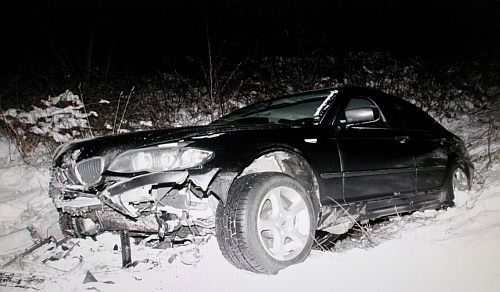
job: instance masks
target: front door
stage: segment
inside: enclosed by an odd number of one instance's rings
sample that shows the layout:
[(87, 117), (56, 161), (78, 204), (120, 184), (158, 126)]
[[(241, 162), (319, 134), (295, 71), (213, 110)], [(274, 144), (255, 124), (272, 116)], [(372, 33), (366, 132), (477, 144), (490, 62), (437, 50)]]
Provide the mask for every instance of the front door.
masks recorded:
[(336, 138), (341, 160), (343, 184), (343, 195), (345, 202), (361, 201), (378, 197), (386, 197), (397, 196), (401, 194), (415, 192), (416, 171), (415, 167), (412, 147), (408, 144), (408, 136), (402, 131), (397, 129), (391, 115), (381, 102), (377, 102), (374, 98), (358, 96), (354, 96), (344, 103), (343, 110), (361, 107), (372, 107), (379, 111), (380, 116), (377, 120), (360, 124), (349, 125), (341, 113), (334, 123), (341, 129)]

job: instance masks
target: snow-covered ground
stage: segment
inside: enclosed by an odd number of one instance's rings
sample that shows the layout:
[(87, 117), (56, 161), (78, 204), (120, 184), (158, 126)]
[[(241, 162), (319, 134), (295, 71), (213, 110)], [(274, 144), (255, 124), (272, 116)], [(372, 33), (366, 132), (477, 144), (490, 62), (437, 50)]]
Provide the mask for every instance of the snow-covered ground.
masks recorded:
[[(123, 269), (120, 249), (120, 236), (108, 233), (98, 236), (96, 241), (89, 239), (72, 239), (59, 247), (52, 241), (15, 262), (3, 267), (10, 260), (30, 246), (19, 246), (26, 241), (26, 226), (33, 226), (43, 238), (54, 236), (58, 241), (61, 237), (57, 221), (58, 216), (47, 193), (49, 175), (50, 153), (40, 148), (35, 153), (34, 163), (27, 165), (20, 157), (14, 145), (5, 137), (0, 137), (0, 238), (19, 241), (0, 241), (0, 291), (21, 291), (27, 289), (37, 289), (43, 291), (273, 291), (500, 291), (500, 140), (497, 135), (489, 135), (493, 142), (487, 150), (489, 126), (465, 116), (444, 122), (445, 126), (465, 138), (476, 166), (476, 179), (471, 191), (457, 192), (456, 207), (446, 210), (419, 212), (392, 217), (377, 225), (365, 226), (365, 232), (346, 238), (332, 251), (314, 250), (304, 263), (290, 267), (273, 276), (256, 275), (236, 269), (227, 262), (219, 252), (215, 238), (199, 246), (185, 246), (167, 250), (153, 249), (143, 245), (132, 245), (133, 267)], [(19, 280), (16, 288), (13, 280), (5, 281), (9, 276)]]

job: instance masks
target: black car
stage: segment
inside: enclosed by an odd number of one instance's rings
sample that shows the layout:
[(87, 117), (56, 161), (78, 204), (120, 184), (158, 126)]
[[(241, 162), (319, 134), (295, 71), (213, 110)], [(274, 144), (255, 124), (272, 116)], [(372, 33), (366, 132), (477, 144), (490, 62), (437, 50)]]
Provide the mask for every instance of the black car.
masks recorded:
[(352, 87), (345, 87), (300, 93), (263, 101), (240, 109), (208, 125), (202, 126), (145, 131), (81, 140), (63, 145), (55, 151), (50, 193), (60, 213), (60, 224), (64, 233), (79, 237), (94, 236), (106, 231), (125, 231), (136, 237), (156, 236), (158, 244), (174, 245), (188, 241), (193, 242), (214, 234), (224, 257), (236, 267), (257, 273), (274, 274), (285, 267), (304, 261), (314, 245), (327, 244), (339, 235), (347, 232), (355, 223), (403, 212), (453, 206), (454, 190), (469, 188), (473, 173), (473, 167), (463, 142), (414, 105), (399, 98), (371, 89)]

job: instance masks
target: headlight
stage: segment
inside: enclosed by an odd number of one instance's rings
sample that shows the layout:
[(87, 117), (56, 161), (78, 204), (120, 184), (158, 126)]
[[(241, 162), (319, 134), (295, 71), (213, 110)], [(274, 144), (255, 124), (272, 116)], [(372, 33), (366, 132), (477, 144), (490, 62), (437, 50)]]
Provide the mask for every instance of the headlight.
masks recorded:
[(195, 148), (186, 148), (182, 147), (178, 148), (161, 148), (155, 147), (153, 148), (148, 148), (128, 151), (121, 154), (112, 161), (108, 168), (109, 171), (125, 173), (130, 173), (143, 171), (152, 172), (158, 172), (162, 171), (183, 169), (195, 167), (204, 163), (212, 158), (214, 152)]

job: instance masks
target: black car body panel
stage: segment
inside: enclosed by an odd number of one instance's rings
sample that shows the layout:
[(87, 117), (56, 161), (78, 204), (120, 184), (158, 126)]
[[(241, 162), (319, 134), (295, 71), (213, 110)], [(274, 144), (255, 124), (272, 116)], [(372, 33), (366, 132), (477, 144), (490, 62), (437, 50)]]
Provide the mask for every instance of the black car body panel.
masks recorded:
[[(459, 162), (470, 182), (473, 174), (473, 167), (462, 141), (456, 136), (446, 130), (421, 110), (406, 101), (378, 91), (353, 86), (295, 94), (275, 101), (266, 101), (254, 108), (240, 110), (206, 126), (153, 130), (81, 140), (63, 145), (54, 154), (51, 194), (66, 222), (62, 226), (66, 232), (78, 235), (94, 235), (104, 231), (126, 229), (145, 234), (161, 230), (162, 236), (178, 236), (178, 229), (186, 225), (186, 210), (207, 211), (211, 205), (207, 198), (214, 197), (219, 204), (226, 204), (229, 190), (234, 180), (251, 173), (260, 172), (280, 172), (291, 176), (304, 186), (311, 198), (318, 216), (318, 229), (341, 234), (353, 225), (352, 219), (365, 220), (400, 212), (437, 207), (443, 204), (447, 174), (453, 164)], [(153, 172), (155, 161), (136, 159), (142, 155), (141, 148), (155, 157), (163, 157), (162, 149), (170, 150), (168, 158), (200, 161), (186, 167), (177, 166)], [(213, 214), (194, 218), (198, 227), (213, 228)], [(134, 163), (147, 165), (144, 171), (139, 165), (130, 170), (126, 164), (127, 159)], [(179, 211), (176, 216), (160, 207), (168, 205)], [(302, 100), (303, 96), (315, 97), (314, 103), (307, 99)], [(285, 102), (287, 98), (296, 103), (292, 106)], [(138, 225), (138, 218), (149, 218)], [(308, 111), (308, 115), (302, 116), (301, 110)]]

